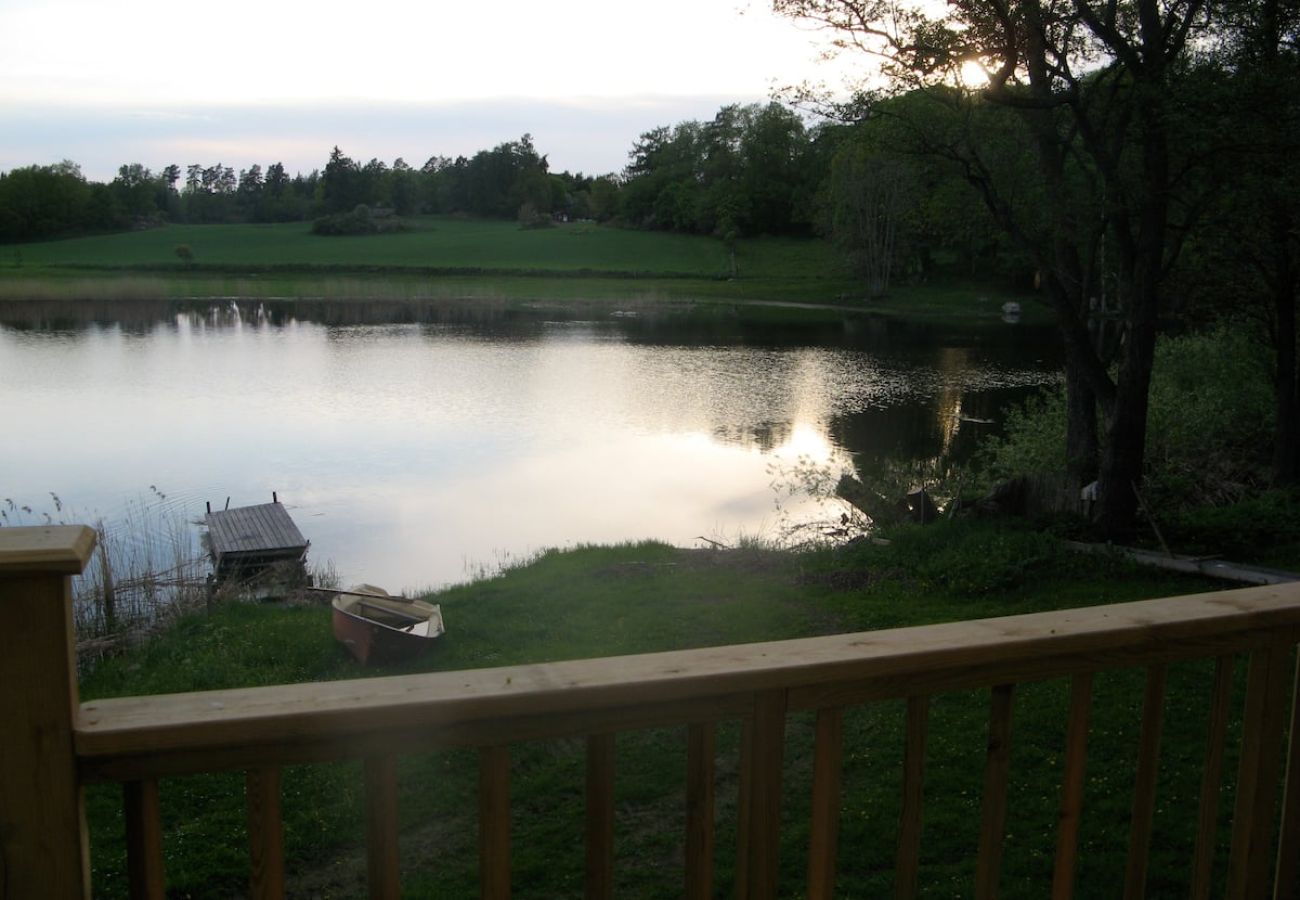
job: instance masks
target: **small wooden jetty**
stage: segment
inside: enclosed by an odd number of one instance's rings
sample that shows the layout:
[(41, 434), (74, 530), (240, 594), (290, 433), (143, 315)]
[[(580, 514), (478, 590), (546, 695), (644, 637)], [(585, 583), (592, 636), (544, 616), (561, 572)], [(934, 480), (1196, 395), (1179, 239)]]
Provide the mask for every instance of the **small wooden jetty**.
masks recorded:
[(233, 577), (242, 578), (257, 574), (277, 564), (302, 565), (309, 544), (281, 503), (276, 498), (270, 503), (214, 512), (209, 509), (205, 517), (208, 534), (208, 547), (212, 560), (215, 577), (218, 581)]

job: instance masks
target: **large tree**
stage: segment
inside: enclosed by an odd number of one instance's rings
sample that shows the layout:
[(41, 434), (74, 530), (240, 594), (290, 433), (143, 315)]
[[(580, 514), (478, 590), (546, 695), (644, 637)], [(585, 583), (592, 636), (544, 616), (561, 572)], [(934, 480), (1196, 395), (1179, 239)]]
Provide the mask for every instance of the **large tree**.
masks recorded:
[(1300, 146), (1300, 10), (1300, 5), (1282, 0), (1232, 0), (1226, 3), (1216, 51), (1226, 75), (1221, 93), (1233, 138), (1223, 174), (1230, 186), (1218, 200), (1209, 244), (1214, 268), (1230, 270), (1232, 278), (1210, 277), (1206, 280), (1262, 317), (1273, 353), (1276, 417), (1272, 475), (1276, 483), (1293, 484), (1300, 480), (1300, 356), (1297, 352), (1297, 293), (1300, 288), (1300, 175), (1295, 162)]
[[(969, 125), (932, 146), (962, 165), (999, 225), (1015, 238), (1037, 264), (1066, 347), (1071, 430), (1068, 448), (1076, 475), (1086, 477), (1095, 458), (1100, 492), (1097, 514), (1107, 532), (1119, 536), (1133, 527), (1137, 488), (1143, 473), (1148, 397), (1158, 320), (1166, 302), (1162, 284), (1180, 249), (1188, 215), (1198, 205), (1181, 191), (1188, 182), (1179, 136), (1196, 125), (1171, 99), (1187, 63), (1189, 38), (1208, 23), (1206, 0), (951, 0), (943, 7), (914, 0), (773, 0), (777, 11), (831, 28), (838, 46), (876, 56), (895, 90), (924, 89), (948, 106), (956, 120)], [(998, 136), (983, 127), (985, 105), (1014, 113), (1031, 149), (1041, 206), (1027, 209), (1006, 197), (988, 146)], [(1105, 316), (1121, 323), (1122, 340), (1099, 341), (1097, 298), (1109, 282), (1112, 308)], [(987, 85), (964, 91), (961, 78), (975, 67), (986, 73)], [(1100, 441), (1088, 428), (1099, 405), (1105, 430)]]

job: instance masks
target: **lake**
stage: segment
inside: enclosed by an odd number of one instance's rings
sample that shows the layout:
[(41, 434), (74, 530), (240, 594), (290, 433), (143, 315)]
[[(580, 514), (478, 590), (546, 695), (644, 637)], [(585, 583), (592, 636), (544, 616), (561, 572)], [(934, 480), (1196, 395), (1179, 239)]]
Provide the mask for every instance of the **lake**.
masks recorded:
[(5, 429), (0, 455), (0, 524), (106, 520), (111, 530), (131, 532), (198, 521), (205, 509), (268, 502), (274, 490), (311, 542), (310, 562), (334, 567), (343, 583), (366, 581), (397, 590), (462, 581), (548, 547), (654, 538), (685, 546), (778, 536), (791, 517), (816, 515), (816, 509), (773, 488), (795, 469), (865, 470), (895, 462), (938, 464), (969, 458), (979, 437), (999, 427), (1006, 405), (1060, 376), (1052, 334), (1002, 322), (963, 336), (855, 314), (796, 327), (770, 315), (767, 325), (725, 308), (696, 314), (635, 312), (598, 321), (565, 320), (554, 312), (492, 314), (470, 322), (438, 309), (389, 304), (223, 302), (189, 307), (158, 303), (0, 305), (0, 403)]

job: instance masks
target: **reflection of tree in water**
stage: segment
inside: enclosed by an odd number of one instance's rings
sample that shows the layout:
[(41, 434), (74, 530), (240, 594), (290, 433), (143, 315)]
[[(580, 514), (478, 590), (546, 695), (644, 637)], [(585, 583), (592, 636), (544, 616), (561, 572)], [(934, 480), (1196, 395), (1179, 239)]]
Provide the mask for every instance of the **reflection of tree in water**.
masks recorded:
[(715, 426), (712, 432), (714, 439), (721, 443), (737, 446), (747, 449), (755, 449), (768, 454), (790, 442), (793, 432), (793, 422), (764, 422), (755, 424), (720, 424)]
[[(850, 452), (859, 478), (865, 482), (883, 478), (889, 481), (898, 480), (900, 465), (935, 478), (971, 461), (983, 437), (1002, 433), (1003, 410), (1037, 392), (1038, 387), (1013, 387), (976, 391), (964, 390), (957, 379), (950, 379), (932, 399), (863, 410), (833, 417), (828, 428), (832, 441)], [(971, 420), (992, 420), (988, 424)], [(955, 364), (956, 354), (950, 361)]]

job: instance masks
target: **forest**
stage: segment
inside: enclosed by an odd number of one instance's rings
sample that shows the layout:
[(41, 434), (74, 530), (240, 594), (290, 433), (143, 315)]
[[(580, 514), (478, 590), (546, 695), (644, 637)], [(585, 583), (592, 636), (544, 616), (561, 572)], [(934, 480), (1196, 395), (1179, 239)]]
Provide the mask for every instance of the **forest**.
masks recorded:
[[(215, 224), (308, 221), (352, 212), (358, 206), (389, 210), (397, 216), (456, 213), (542, 223), (552, 219), (589, 220), (628, 227), (710, 235), (726, 240), (761, 235), (829, 235), (864, 267), (880, 257), (858, 251), (866, 206), (876, 201), (859, 193), (885, 121), (875, 109), (854, 123), (820, 119), (814, 125), (792, 108), (773, 102), (766, 105), (726, 105), (710, 121), (688, 121), (652, 128), (635, 141), (623, 172), (596, 176), (553, 171), (528, 134), (467, 157), (432, 156), (416, 169), (404, 160), (358, 162), (335, 146), (322, 169), (290, 175), (279, 162), (236, 170), (224, 165), (168, 165), (157, 172), (139, 163), (123, 165), (108, 184), (86, 180), (73, 161), (19, 168), (0, 175), (0, 240), (14, 242), (175, 223)], [(946, 251), (967, 272), (992, 264), (1008, 248), (957, 171), (921, 157), (897, 158), (907, 172), (890, 204), (894, 235), (887, 256), (902, 259), (902, 269), (919, 274)], [(877, 276), (879, 293), (888, 285)]]

